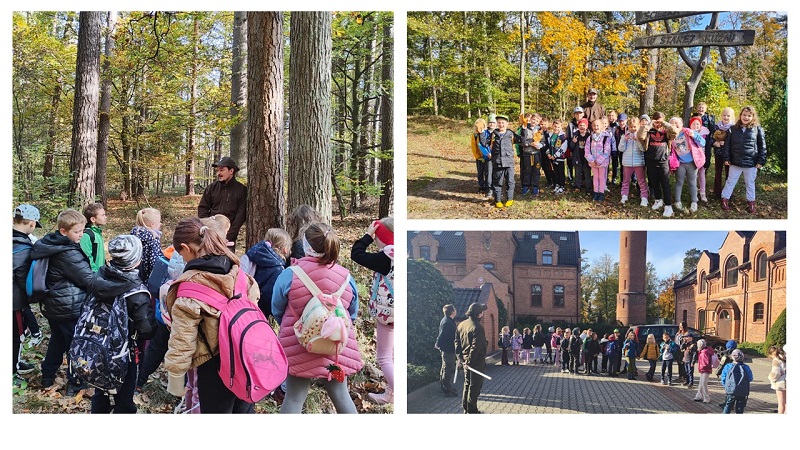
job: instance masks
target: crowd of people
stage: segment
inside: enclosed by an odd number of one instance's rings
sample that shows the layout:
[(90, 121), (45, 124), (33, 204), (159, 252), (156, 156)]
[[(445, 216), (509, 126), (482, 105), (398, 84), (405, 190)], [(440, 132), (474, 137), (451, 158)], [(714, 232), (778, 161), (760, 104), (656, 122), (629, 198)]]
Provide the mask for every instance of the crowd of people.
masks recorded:
[[(500, 364), (509, 366), (530, 365), (553, 368), (565, 374), (616, 377), (624, 373), (630, 381), (638, 380), (637, 360), (645, 360), (650, 368), (644, 375), (647, 382), (659, 382), (664, 386), (674, 386), (679, 383), (690, 390), (695, 388), (695, 367), (699, 374), (694, 402), (710, 403), (709, 382), (711, 374), (715, 372), (725, 390), (725, 400), (719, 405), (724, 413), (743, 413), (746, 406), (753, 374), (735, 340), (729, 340), (721, 357), (702, 339), (695, 341), (683, 321), (674, 337), (665, 332), (658, 341), (652, 333), (647, 336), (643, 347), (632, 329), (624, 337), (618, 328), (601, 336), (591, 329), (549, 327), (546, 332), (541, 324), (536, 324), (532, 329), (524, 328), (522, 333), (507, 326), (500, 329), (497, 344), (500, 354)], [(459, 396), (455, 389), (457, 367), (463, 368), (465, 379), (462, 395), (462, 406), (465, 413), (480, 413), (477, 402), (486, 374), (486, 360), (489, 341), (481, 322), (486, 306), (475, 302), (469, 306), (466, 319), (457, 324), (453, 321), (457, 314), (455, 305), (445, 304), (435, 347), (441, 352), (442, 364), (439, 380), (442, 396), (451, 397)], [(785, 413), (786, 397), (786, 357), (782, 346), (770, 346), (769, 353), (772, 369), (768, 378), (778, 397), (778, 413)], [(660, 377), (656, 379), (656, 369), (660, 361)], [(677, 364), (679, 373), (674, 377), (673, 368)]]
[[(536, 113), (519, 114), (519, 128), (513, 131), (509, 115), (489, 114), (488, 120), (476, 119), (471, 139), (472, 155), (476, 161), (478, 192), (490, 198), (497, 209), (513, 206), (516, 188), (515, 169), (519, 157), (521, 196), (537, 197), (547, 188), (555, 195), (563, 194), (570, 188), (592, 194), (592, 201), (603, 202), (610, 186), (619, 186), (620, 202), (623, 206), (637, 195), (640, 206), (663, 211), (663, 217), (672, 217), (676, 212), (695, 213), (701, 203), (708, 203), (707, 172), (714, 160), (713, 199), (718, 199), (723, 210), (730, 211), (732, 191), (743, 176), (748, 213), (756, 214), (755, 182), (758, 170), (766, 164), (766, 140), (755, 109), (751, 106), (743, 107), (735, 119), (733, 108), (723, 108), (719, 122), (708, 110), (705, 102), (698, 102), (687, 125), (681, 117), (669, 117), (659, 111), (637, 117), (604, 108), (598, 100), (598, 91), (593, 88), (588, 91), (587, 102), (573, 109), (573, 118), (565, 124), (560, 118), (547, 119)], [(689, 194), (684, 196), (684, 184)]]
[[(219, 180), (208, 187), (198, 209), (198, 216), (181, 219), (175, 226), (171, 244), (162, 248), (161, 213), (152, 207), (139, 210), (130, 234), (115, 236), (105, 245), (102, 232), (108, 218), (102, 203), (90, 204), (82, 212), (65, 208), (56, 218), (56, 230), (36, 240), (32, 232), (41, 225), (39, 209), (27, 203), (15, 208), (13, 225), (14, 323), (13, 373), (16, 386), (36, 367), (21, 358), (23, 340), (39, 345), (46, 338), (48, 348), (41, 364), (41, 389), (52, 389), (66, 355), (67, 363), (65, 396), (74, 396), (89, 386), (69, 368), (70, 348), (79, 318), (89, 296), (110, 304), (132, 288), (141, 287), (137, 295), (125, 295), (130, 320), (128, 370), (123, 384), (116, 390), (93, 389), (91, 413), (136, 413), (135, 394), (161, 365), (168, 375), (167, 391), (180, 398), (185, 412), (216, 413), (253, 413), (255, 404), (237, 398), (217, 373), (220, 367), (219, 330), (221, 312), (199, 298), (178, 295), (178, 286), (187, 281), (203, 285), (230, 299), (240, 270), (247, 274), (246, 298), (260, 309), (265, 317), (274, 317), (274, 329), (288, 361), (288, 377), (272, 394), (282, 413), (302, 413), (312, 379), (320, 379), (338, 413), (357, 413), (348, 385), (348, 378), (362, 369), (364, 365), (354, 326), (350, 327), (343, 346), (334, 354), (314, 353), (299, 343), (294, 327), (314, 293), (337, 296), (352, 325), (358, 314), (360, 301), (355, 280), (341, 262), (339, 236), (310, 205), (297, 206), (288, 217), (289, 230), (269, 229), (264, 239), (239, 256), (234, 251), (239, 226), (243, 223), (242, 211), (219, 199), (247, 197), (235, 180), (236, 163), (227, 156), (217, 164)], [(352, 245), (350, 260), (374, 272), (367, 308), (376, 323), (377, 361), (387, 383), (383, 393), (369, 393), (369, 399), (379, 405), (394, 403), (394, 287), (394, 222), (391, 216), (372, 222), (363, 236)], [(40, 302), (40, 311), (49, 324), (49, 335), (42, 335), (30, 306), (25, 284), (33, 260), (48, 259), (45, 277), (47, 290)]]

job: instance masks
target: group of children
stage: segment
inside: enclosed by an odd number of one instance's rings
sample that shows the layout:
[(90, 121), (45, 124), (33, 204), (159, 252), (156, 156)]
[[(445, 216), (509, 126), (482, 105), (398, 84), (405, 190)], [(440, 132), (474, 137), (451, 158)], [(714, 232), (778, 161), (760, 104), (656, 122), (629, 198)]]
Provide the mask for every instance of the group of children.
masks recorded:
[[(161, 217), (159, 211), (150, 207), (139, 211), (131, 233), (114, 237), (105, 245), (101, 231), (107, 220), (105, 208), (100, 203), (87, 206), (82, 214), (71, 208), (59, 213), (55, 230), (34, 242), (31, 238), (40, 218), (38, 209), (26, 203), (17, 207), (14, 214), (14, 384), (34, 367), (21, 359), (21, 342), (27, 325), (35, 335), (34, 323), (24, 323), (29, 301), (24, 285), (32, 262), (47, 257), (46, 287), (39, 310), (51, 326), (46, 355), (41, 365), (41, 384), (44, 389), (52, 387), (65, 356), (70, 359), (70, 347), (80, 313), (89, 296), (111, 304), (123, 294), (136, 291), (137, 295), (124, 295), (130, 320), (129, 370), (121, 387), (109, 393), (95, 387), (91, 413), (135, 413), (134, 394), (162, 363), (168, 375), (167, 391), (179, 397), (189, 411), (207, 413), (252, 413), (254, 404), (238, 399), (222, 381), (217, 372), (220, 366), (218, 335), (220, 311), (196, 298), (179, 296), (177, 287), (185, 281), (200, 283), (230, 298), (239, 270), (248, 274), (247, 298), (258, 305), (266, 317), (274, 317), (278, 329), (277, 336), (288, 358), (288, 378), (273, 393), (283, 413), (301, 413), (312, 379), (321, 379), (338, 413), (357, 413), (346, 380), (364, 366), (354, 326), (350, 326), (345, 345), (334, 354), (312, 353), (299, 343), (294, 327), (314, 293), (337, 295), (351, 323), (357, 318), (359, 299), (356, 283), (346, 268), (339, 264), (340, 241), (334, 229), (306, 204), (295, 209), (288, 218), (289, 230), (272, 229), (240, 258), (229, 250), (225, 236), (230, 223), (223, 215), (202, 219), (195, 217), (183, 219), (176, 225), (171, 246), (161, 249)], [(352, 245), (351, 260), (373, 271), (369, 311), (376, 322), (377, 360), (388, 385), (383, 393), (369, 393), (370, 400), (378, 404), (393, 403), (394, 367), (393, 217), (373, 221), (362, 238)], [(68, 368), (66, 396), (73, 396), (89, 386)], [(378, 251), (367, 251), (374, 242)]]
[[(609, 191), (607, 184), (620, 184), (620, 204), (626, 204), (631, 196), (631, 183), (638, 187), (641, 206), (659, 210), (663, 209), (663, 217), (671, 217), (677, 211), (697, 212), (698, 202), (707, 203), (706, 186), (706, 172), (713, 156), (715, 163), (714, 195), (721, 200), (722, 210), (730, 211), (730, 198), (740, 177), (744, 176), (747, 208), (751, 215), (755, 213), (755, 181), (758, 169), (766, 163), (766, 141), (755, 110), (751, 105), (742, 108), (737, 121), (733, 122), (734, 111), (730, 108), (723, 109), (719, 123), (707, 111), (707, 105), (700, 101), (686, 128), (681, 117), (668, 118), (661, 112), (633, 117), (612, 110), (589, 123), (581, 106), (574, 108), (572, 120), (565, 125), (560, 119), (546, 120), (538, 114), (526, 113), (519, 116), (519, 129), (511, 131), (509, 116), (490, 114), (487, 122), (480, 118), (476, 120), (471, 140), (472, 154), (476, 161), (479, 192), (491, 198), (497, 208), (512, 206), (515, 192), (515, 155), (519, 157), (521, 190), (522, 195), (538, 196), (541, 192), (540, 179), (543, 171), (548, 186), (555, 195), (566, 192), (568, 181), (574, 189), (593, 193), (593, 201), (602, 202)], [(689, 187), (689, 207), (685, 207), (681, 199), (684, 183)], [(670, 181), (674, 175), (674, 192)], [(723, 188), (723, 167), (726, 181)]]

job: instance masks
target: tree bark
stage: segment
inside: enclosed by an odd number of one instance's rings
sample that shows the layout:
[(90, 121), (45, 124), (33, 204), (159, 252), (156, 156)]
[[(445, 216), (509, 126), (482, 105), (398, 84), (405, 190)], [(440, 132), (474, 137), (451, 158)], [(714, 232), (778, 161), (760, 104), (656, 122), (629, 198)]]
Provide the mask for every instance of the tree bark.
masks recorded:
[(359, 147), (358, 168), (359, 204), (363, 204), (367, 197), (367, 174), (369, 170), (369, 160), (366, 149), (368, 149), (372, 143), (371, 132), (373, 128), (370, 121), (372, 109), (371, 105), (377, 102), (371, 102), (373, 81), (375, 74), (375, 64), (373, 64), (377, 26), (374, 20), (369, 19), (372, 25), (370, 29), (369, 36), (365, 40), (368, 44), (369, 51), (365, 54), (364, 66), (367, 71), (364, 80), (364, 87), (362, 95), (361, 124), (361, 129)]
[(231, 95), (230, 116), (235, 121), (231, 130), (230, 143), (230, 155), (240, 167), (240, 172), (236, 175), (247, 177), (247, 123), (246, 118), (241, 116), (246, 105), (247, 95), (247, 74), (244, 66), (247, 56), (247, 11), (236, 11), (234, 15), (232, 50)]
[(288, 207), (293, 208), (305, 204), (315, 208), (324, 222), (331, 223), (331, 187), (330, 111), (332, 38), (332, 16), (329, 11), (318, 12), (292, 12), (290, 19), (291, 38), (289, 106), (290, 110), (289, 143), (290, 147), (289, 160)]
[[(651, 114), (654, 103), (656, 84), (656, 77), (658, 69), (659, 55), (659, 49), (653, 48), (648, 51), (646, 61), (646, 69), (647, 73), (645, 87), (640, 100), (639, 114)], [(652, 26), (649, 22), (646, 26), (646, 35), (651, 36), (653, 31)]]
[(97, 11), (81, 11), (79, 18), (79, 33), (77, 53), (75, 92), (70, 168), (70, 205), (80, 209), (95, 201), (95, 178), (97, 151), (99, 90), (101, 18), (102, 13)]
[(185, 195), (195, 195), (194, 186), (195, 150), (195, 135), (196, 105), (198, 79), (197, 75), (198, 69), (197, 67), (198, 63), (197, 58), (198, 50), (199, 28), (198, 18), (195, 15), (192, 39), (192, 55), (190, 101), (190, 109), (189, 124), (187, 142), (185, 185)]
[(103, 62), (103, 77), (101, 89), (100, 110), (97, 155), (97, 163), (96, 190), (100, 202), (107, 208), (107, 192), (106, 187), (107, 181), (108, 141), (110, 125), (111, 85), (111, 78), (110, 61), (115, 45), (114, 36), (114, 32), (116, 24), (116, 11), (111, 11), (107, 13), (107, 20), (105, 50), (105, 58)]
[(381, 95), (381, 150), (385, 156), (380, 163), (380, 181), (383, 187), (379, 202), (379, 218), (389, 216), (393, 209), (394, 192), (393, 175), (393, 85), (393, 48), (392, 23), (387, 19), (383, 25), (383, 43), (381, 81), (382, 90)]
[(520, 101), (520, 114), (525, 114), (525, 53), (526, 55), (525, 46), (525, 34), (526, 22), (524, 12), (520, 12), (520, 52), (521, 52), (519, 65), (520, 85), (519, 97)]
[(269, 228), (285, 228), (284, 174), (283, 169), (284, 156), (283, 139), (283, 88), (284, 72), (283, 49), (283, 12), (247, 12), (248, 38), (247, 61), (248, 125), (247, 129), (248, 143), (247, 163), (249, 168), (247, 205), (249, 211), (246, 228), (246, 244), (248, 248), (261, 240)]

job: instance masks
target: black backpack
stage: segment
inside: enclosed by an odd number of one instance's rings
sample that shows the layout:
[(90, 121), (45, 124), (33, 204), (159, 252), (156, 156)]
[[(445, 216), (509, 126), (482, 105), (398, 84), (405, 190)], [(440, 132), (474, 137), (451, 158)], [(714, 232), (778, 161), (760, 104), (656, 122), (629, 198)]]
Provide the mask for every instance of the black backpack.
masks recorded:
[(579, 354), (581, 349), (581, 340), (579, 336), (573, 335), (572, 334), (569, 344), (570, 352), (575, 354)]
[(90, 385), (113, 394), (124, 383), (130, 359), (129, 319), (127, 309), (127, 298), (137, 293), (148, 292), (143, 284), (115, 298), (111, 304), (100, 301), (93, 295), (89, 296), (84, 304), (75, 328), (75, 333), (69, 350), (70, 368), (71, 373)]

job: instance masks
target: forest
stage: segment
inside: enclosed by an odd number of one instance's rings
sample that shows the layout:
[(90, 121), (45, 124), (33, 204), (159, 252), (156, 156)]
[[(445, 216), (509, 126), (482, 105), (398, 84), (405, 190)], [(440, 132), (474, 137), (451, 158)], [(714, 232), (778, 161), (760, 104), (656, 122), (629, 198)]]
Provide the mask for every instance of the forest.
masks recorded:
[[(462, 11), (458, 12), (408, 12), (408, 114), (412, 116), (441, 116), (471, 123), (477, 118), (491, 113), (518, 114), (529, 110), (550, 118), (569, 119), (573, 108), (586, 100), (586, 92), (593, 87), (600, 91), (599, 100), (606, 108), (637, 115), (663, 111), (669, 116), (678, 115), (687, 121), (692, 105), (702, 100), (718, 118), (723, 107), (731, 107), (738, 112), (744, 105), (754, 105), (769, 140), (768, 170), (784, 178), (787, 170), (787, 15), (775, 12), (722, 12), (654, 21), (637, 26), (633, 12), (549, 12)], [(753, 45), (634, 49), (632, 42), (639, 37), (704, 29), (735, 30), (755, 30)]]
[(214, 178), (211, 165), (223, 156), (232, 156), (240, 166), (239, 180), (248, 185), (248, 210), (265, 212), (247, 218), (247, 245), (255, 244), (269, 227), (284, 227), (286, 212), (301, 204), (313, 205), (329, 221), (334, 214), (342, 218), (366, 208), (372, 216), (388, 216), (393, 208), (393, 63), (392, 12), (281, 13), (257, 12), (111, 12), (14, 12), (13, 17), (13, 201), (37, 204), (46, 223), (67, 206), (79, 208), (97, 200), (107, 205), (108, 199), (133, 200), (145, 207), (150, 197), (166, 195), (199, 195)]

